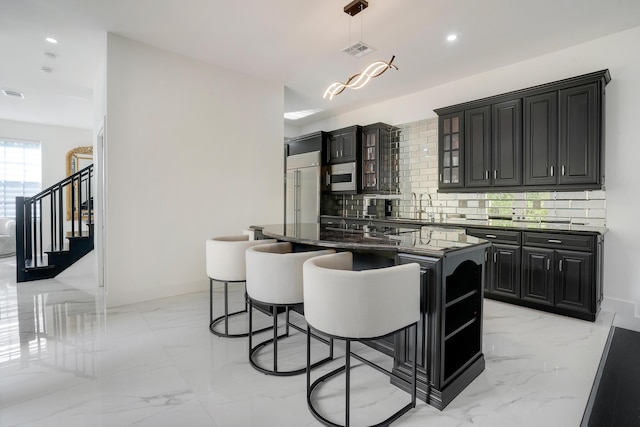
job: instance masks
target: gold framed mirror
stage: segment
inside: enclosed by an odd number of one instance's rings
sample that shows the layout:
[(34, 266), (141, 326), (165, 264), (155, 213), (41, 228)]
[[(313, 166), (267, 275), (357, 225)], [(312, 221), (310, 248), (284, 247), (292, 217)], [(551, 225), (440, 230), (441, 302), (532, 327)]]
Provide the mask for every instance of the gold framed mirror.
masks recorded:
[[(82, 146), (73, 149), (68, 152), (66, 156), (66, 176), (68, 177), (90, 165), (93, 164), (93, 146)], [(66, 219), (69, 221), (73, 219), (73, 211), (71, 203), (72, 199), (72, 190), (75, 194), (75, 199), (77, 199), (79, 192), (77, 184), (67, 186), (66, 195)], [(82, 216), (83, 220), (87, 218), (87, 214), (83, 211)], [(83, 191), (83, 197), (86, 197), (86, 193)], [(87, 202), (84, 199), (82, 203)]]

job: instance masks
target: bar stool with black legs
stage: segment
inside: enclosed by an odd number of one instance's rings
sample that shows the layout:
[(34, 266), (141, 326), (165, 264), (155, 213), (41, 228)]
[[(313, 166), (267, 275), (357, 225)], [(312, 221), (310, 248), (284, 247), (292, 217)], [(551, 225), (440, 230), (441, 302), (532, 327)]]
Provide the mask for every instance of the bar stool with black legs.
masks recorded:
[[(335, 253), (333, 249), (296, 252), (292, 252), (292, 243), (282, 242), (255, 246), (246, 250), (246, 276), (247, 296), (249, 303), (249, 361), (252, 367), (265, 374), (280, 376), (288, 376), (301, 374), (306, 372), (306, 367), (303, 356), (304, 341), (301, 341), (300, 369), (282, 369), (278, 367), (278, 343), (290, 336), (290, 326), (304, 334), (307, 329), (289, 321), (291, 310), (303, 314), (303, 278), (302, 269), (304, 261), (317, 256)], [(273, 337), (254, 346), (252, 314), (255, 304), (270, 307), (273, 320)], [(273, 350), (273, 362), (272, 367), (266, 367), (264, 362), (259, 361), (261, 350), (270, 345)], [(312, 368), (332, 360), (333, 354), (333, 341), (314, 336), (318, 340), (329, 343), (329, 356), (313, 363)], [(285, 314), (284, 333), (278, 334), (278, 318), (283, 309)]]
[[(387, 426), (416, 405), (417, 323), (420, 317), (420, 278), (419, 265), (415, 263), (362, 271), (353, 271), (353, 257), (350, 251), (311, 258), (304, 263), (303, 274), (305, 318), (310, 329), (320, 332), (336, 339), (344, 340), (346, 344), (344, 365), (320, 377), (311, 383), (311, 370), (307, 368), (307, 401), (309, 409), (318, 420), (327, 425), (340, 426), (326, 417), (319, 408), (323, 399), (313, 394), (325, 381), (344, 372), (346, 381), (345, 400), (345, 426), (350, 426), (350, 386), (351, 356), (391, 377), (391, 372), (352, 351), (351, 342), (378, 339), (402, 331), (410, 335), (409, 348), (413, 349), (413, 360), (410, 379), (395, 377), (405, 383), (411, 391), (411, 401), (375, 426)], [(307, 337), (307, 365), (311, 357), (311, 348)]]
[[(231, 236), (215, 237), (206, 241), (206, 268), (210, 283), (210, 321), (209, 328), (212, 333), (218, 336), (231, 338), (248, 336), (248, 332), (229, 332), (229, 321), (231, 317), (247, 313), (246, 291), (244, 294), (244, 309), (230, 312), (228, 284), (242, 283), (246, 281), (245, 251), (251, 247), (276, 242), (276, 240), (250, 240), (248, 235)], [(224, 314), (213, 319), (213, 281), (224, 282)], [(215, 327), (223, 321), (224, 330)], [(261, 330), (271, 329), (268, 327)]]

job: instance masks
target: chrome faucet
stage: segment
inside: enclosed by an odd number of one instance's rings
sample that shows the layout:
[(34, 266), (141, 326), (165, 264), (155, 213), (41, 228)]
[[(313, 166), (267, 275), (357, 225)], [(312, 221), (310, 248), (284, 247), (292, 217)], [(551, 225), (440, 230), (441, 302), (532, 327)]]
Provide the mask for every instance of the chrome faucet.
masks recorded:
[(427, 198), (428, 198), (427, 202), (427, 206), (430, 208), (428, 212), (421, 207), (421, 212), (429, 213), (428, 214), (428, 218), (430, 222), (433, 222), (434, 220), (433, 204), (431, 194), (429, 193), (423, 193), (425, 194), (421, 194), (421, 199), (422, 201), (422, 196), (426, 194)]

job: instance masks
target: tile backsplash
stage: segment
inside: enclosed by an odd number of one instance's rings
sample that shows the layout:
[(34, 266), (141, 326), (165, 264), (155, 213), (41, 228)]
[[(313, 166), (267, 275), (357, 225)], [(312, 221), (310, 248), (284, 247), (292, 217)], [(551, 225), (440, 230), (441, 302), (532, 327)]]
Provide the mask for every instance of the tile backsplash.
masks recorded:
[[(438, 118), (433, 118), (399, 125), (392, 138), (397, 144), (399, 171), (399, 184), (397, 194), (391, 195), (392, 211), (393, 217), (444, 221), (448, 218), (486, 219), (490, 217), (503, 217), (536, 221), (564, 221), (595, 226), (606, 226), (606, 191), (600, 190), (561, 192), (557, 191), (502, 193), (438, 193)], [(366, 206), (375, 206), (376, 217), (384, 217), (384, 202), (381, 196), (349, 195), (347, 196), (334, 196), (337, 215), (360, 216), (374, 212)]]

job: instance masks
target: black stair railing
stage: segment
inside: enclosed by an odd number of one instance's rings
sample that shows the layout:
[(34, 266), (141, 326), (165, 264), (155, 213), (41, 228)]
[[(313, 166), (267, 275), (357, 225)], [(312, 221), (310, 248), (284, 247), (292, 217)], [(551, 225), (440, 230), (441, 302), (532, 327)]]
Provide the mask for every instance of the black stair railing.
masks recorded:
[[(70, 236), (77, 237), (85, 236), (90, 237), (93, 221), (93, 198), (92, 189), (93, 165), (90, 165), (31, 197), (16, 197), (16, 254), (18, 282), (25, 281), (25, 268), (32, 267), (41, 267), (46, 265), (45, 252), (52, 252), (63, 251), (66, 240), (65, 235), (65, 224), (67, 220), (65, 214), (65, 204), (70, 208)], [(46, 237), (43, 224), (47, 220), (49, 224)], [(90, 225), (87, 230), (83, 230), (82, 225), (83, 221)], [(66, 203), (68, 197), (71, 200)]]

